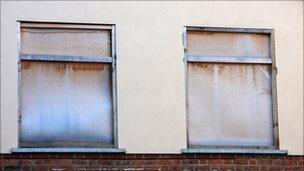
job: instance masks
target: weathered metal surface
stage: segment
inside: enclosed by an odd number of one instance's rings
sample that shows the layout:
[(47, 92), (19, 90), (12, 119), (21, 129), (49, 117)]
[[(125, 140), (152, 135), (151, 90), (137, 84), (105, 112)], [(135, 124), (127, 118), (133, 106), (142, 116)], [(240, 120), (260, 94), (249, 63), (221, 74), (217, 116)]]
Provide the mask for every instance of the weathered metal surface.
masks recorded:
[(21, 54), (41, 54), (64, 55), (92, 56), (111, 56), (111, 30), (76, 29), (56, 28), (25, 28), (21, 27)]
[(77, 29), (94, 29), (94, 30), (98, 29), (102, 29), (102, 30), (106, 29), (110, 30), (112, 29), (112, 25), (98, 24), (89, 24), (85, 23), (81, 24), (77, 23), (62, 23), (40, 22), (31, 22), (21, 21), (21, 27), (26, 28), (48, 28), (46, 29), (55, 28), (60, 28)]
[(238, 154), (287, 154), (288, 151), (287, 150), (283, 150), (265, 149), (214, 149), (202, 148), (198, 149), (198, 148), (193, 149), (189, 148), (191, 149), (182, 149), (182, 153), (200, 153), (217, 154), (233, 153)]
[(12, 148), (12, 153), (125, 153), (126, 151), (125, 149), (111, 148), (14, 148), (13, 150)]
[(71, 143), (74, 146), (86, 146), (92, 144), (110, 146), (114, 144), (113, 136), (111, 78), (111, 64), (104, 64), (57, 62), (43, 62), (23, 61), (21, 68), (21, 85), (20, 89), (21, 97), (21, 134), (20, 132), (21, 145), (32, 146), (39, 144), (44, 147), (51, 146), (66, 146), (70, 147)]
[(269, 34), (239, 33), (229, 33), (217, 32), (195, 31), (188, 31), (187, 38), (188, 39), (187, 52), (188, 55), (214, 56), (218, 56), (222, 57), (226, 56), (243, 57), (270, 57), (269, 38)]
[(182, 41), (184, 52), (187, 48), (187, 27), (183, 27), (182, 40)]
[(86, 62), (103, 63), (112, 63), (113, 59), (112, 57), (96, 56), (80, 56), (62, 55), (55, 55), (37, 54), (21, 54), (20, 57), (21, 60), (27, 60), (46, 61), (54, 61), (79, 62)]
[(210, 149), (273, 149), (274, 151), (275, 147), (273, 146), (254, 146), (238, 145), (211, 145), (213, 146), (207, 145), (200, 145), (196, 146), (191, 146), (191, 148), (195, 148)]
[(188, 63), (188, 98), (187, 102), (188, 122), (188, 140), (189, 146), (210, 145), (236, 145), (259, 146), (273, 146), (273, 129), (271, 93), (271, 69), (270, 65), (228, 64), (194, 63)]
[(255, 64), (259, 63), (264, 64), (271, 64), (272, 62), (271, 58), (253, 57), (226, 57), (218, 57), (200, 56), (196, 56), (188, 55), (187, 57), (187, 61), (192, 62), (203, 62), (220, 63), (250, 63)]
[(276, 66), (275, 47), (275, 39), (274, 34), (275, 36), (274, 30), (272, 30), (270, 36), (270, 53), (272, 61), (272, 66), (271, 64), (272, 70), (272, 102), (273, 116), (273, 120), (274, 138), (274, 147), (275, 145), (276, 149), (279, 149), (279, 143), (280, 145), (279, 137), (279, 133), (278, 116), (278, 112), (277, 89), (277, 78), (276, 80), (278, 70), (277, 70)]
[(112, 64), (112, 76), (112, 96), (113, 114), (113, 121), (114, 121), (113, 125), (114, 143), (115, 147), (118, 148), (118, 118), (117, 99), (117, 71), (116, 66), (117, 62), (116, 47), (116, 27), (114, 26), (112, 26), (111, 31), (111, 40), (112, 44), (111, 48)]
[(245, 28), (227, 27), (212, 27), (194, 26), (186, 26), (187, 30), (190, 31), (198, 31), (219, 32), (223, 32), (230, 33), (228, 32), (235, 33), (264, 33), (268, 34), (272, 32), (273, 30), (274, 29), (262, 28)]

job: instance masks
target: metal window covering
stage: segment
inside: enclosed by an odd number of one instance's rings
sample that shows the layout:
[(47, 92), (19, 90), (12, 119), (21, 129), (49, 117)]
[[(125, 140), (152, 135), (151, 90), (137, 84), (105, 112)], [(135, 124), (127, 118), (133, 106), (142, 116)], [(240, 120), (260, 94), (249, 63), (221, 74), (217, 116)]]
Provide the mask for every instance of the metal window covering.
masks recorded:
[(196, 30), (187, 32), (186, 44), (187, 78), (187, 114), (188, 146), (193, 147), (206, 146), (274, 146), (274, 140), (272, 106), (272, 79), (270, 47), (270, 34), (262, 33), (241, 33), (233, 32), (215, 31), (217, 32)]
[(116, 147), (114, 122), (113, 93), (113, 65), (115, 58), (111, 59), (113, 56), (113, 40), (112, 26), (107, 26), (103, 27), (95, 25), (91, 27), (90, 26), (74, 25), (49, 24), (39, 23), (37, 28), (35, 23), (21, 23), (20, 44), (20, 77), (19, 81), (20, 111), (20, 129), (19, 134), (21, 147)]

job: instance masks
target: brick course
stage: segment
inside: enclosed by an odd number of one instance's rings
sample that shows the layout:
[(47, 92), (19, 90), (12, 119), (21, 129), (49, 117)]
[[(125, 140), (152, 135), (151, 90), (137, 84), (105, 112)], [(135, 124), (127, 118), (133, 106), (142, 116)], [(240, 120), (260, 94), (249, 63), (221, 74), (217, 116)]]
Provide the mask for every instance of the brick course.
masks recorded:
[(221, 154), (83, 154), (79, 153), (71, 154), (37, 154), (26, 153), (22, 154), (0, 154), (0, 170), (9, 171), (95, 171), (112, 170), (133, 171), (150, 170), (173, 171), (177, 170), (188, 171), (216, 171), (261, 170), (277, 171), (286, 170), (304, 171), (304, 156), (272, 155), (265, 155)]

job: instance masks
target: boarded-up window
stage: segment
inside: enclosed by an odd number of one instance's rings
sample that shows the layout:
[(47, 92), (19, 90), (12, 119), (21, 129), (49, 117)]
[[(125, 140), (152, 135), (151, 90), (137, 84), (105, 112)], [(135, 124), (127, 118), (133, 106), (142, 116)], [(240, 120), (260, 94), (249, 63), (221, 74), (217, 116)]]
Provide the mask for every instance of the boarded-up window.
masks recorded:
[(21, 23), (20, 48), (20, 58), (21, 62), (20, 79), (20, 113), (21, 117), (20, 128), (20, 147), (115, 147), (115, 127), (113, 117), (115, 98), (113, 95), (114, 75), (113, 68), (115, 60), (112, 51), (112, 36), (111, 27), (93, 26), (93, 28), (80, 25), (41, 24), (29, 23)]
[(214, 146), (274, 146), (273, 112), (272, 91), (272, 62), (270, 50), (270, 34), (265, 33), (231, 32), (227, 32), (223, 29), (215, 31), (191, 29), (187, 31), (186, 51), (187, 69), (187, 91), (188, 143), (189, 147)]

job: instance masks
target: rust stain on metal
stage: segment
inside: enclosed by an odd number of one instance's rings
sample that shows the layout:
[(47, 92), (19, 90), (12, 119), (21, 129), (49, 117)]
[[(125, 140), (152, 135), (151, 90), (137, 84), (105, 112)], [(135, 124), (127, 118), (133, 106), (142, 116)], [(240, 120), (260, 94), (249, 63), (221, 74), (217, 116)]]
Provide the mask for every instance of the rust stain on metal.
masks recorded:
[(26, 69), (30, 68), (30, 66), (31, 62), (29, 61), (22, 61), (21, 64), (21, 69)]
[[(188, 63), (188, 66), (192, 68), (195, 71), (200, 71), (204, 70), (202, 71), (213, 73), (214, 71), (214, 67), (211, 65), (207, 63), (197, 62), (190, 63), (192, 62)], [(225, 74), (221, 71), (225, 71), (224, 70), (227, 64), (217, 64), (218, 68), (217, 69), (220, 75), (222, 73)], [(190, 65), (192, 66), (189, 66)]]
[[(56, 70), (60, 71), (61, 72), (68, 70), (66, 69), (71, 69), (74, 71), (79, 71), (96, 70), (101, 70), (105, 69), (105, 68), (108, 64), (87, 63), (75, 62), (52, 62), (55, 66)], [(30, 61), (22, 61), (21, 64), (22, 69), (28, 69), (31, 67), (31, 63), (34, 63)], [(36, 64), (38, 63), (42, 64), (46, 64), (49, 62), (33, 62)]]
[(196, 30), (198, 31), (188, 31), (188, 33), (198, 34), (203, 35), (211, 35), (215, 33), (216, 32), (206, 31), (200, 31)]
[(70, 65), (74, 71), (81, 70), (83, 71), (88, 70), (103, 70), (107, 64), (103, 64), (89, 63), (70, 63)]
[(80, 71), (97, 70), (102, 70), (104, 69), (106, 64), (87, 63), (67, 62), (69, 63), (61, 62), (56, 64), (56, 69), (59, 71), (66, 71), (68, 69), (72, 69), (74, 71)]
[(208, 69), (209, 68), (210, 69), (211, 68), (210, 65), (209, 65), (205, 63), (191, 63), (193, 71), (194, 70), (200, 69), (198, 70), (203, 69)]

